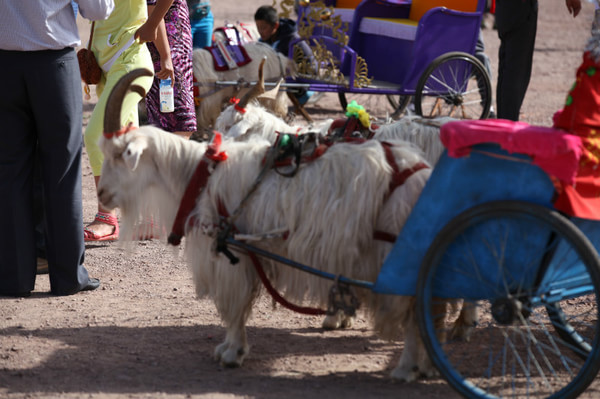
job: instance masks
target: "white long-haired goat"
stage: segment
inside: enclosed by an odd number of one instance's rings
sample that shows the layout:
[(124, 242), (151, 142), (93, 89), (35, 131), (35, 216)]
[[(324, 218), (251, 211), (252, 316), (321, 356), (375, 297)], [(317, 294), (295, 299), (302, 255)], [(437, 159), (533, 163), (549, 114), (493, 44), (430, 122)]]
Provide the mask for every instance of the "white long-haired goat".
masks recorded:
[[(332, 121), (328, 120), (315, 127), (301, 127), (289, 125), (279, 117), (274, 115), (255, 102), (253, 100), (265, 92), (264, 83), (263, 62), (259, 66), (257, 83), (238, 103), (227, 107), (219, 116), (215, 124), (215, 129), (223, 134), (226, 138), (238, 141), (244, 141), (259, 137), (274, 143), (279, 133), (303, 134), (307, 132), (316, 132), (325, 135), (331, 128)], [(408, 116), (396, 122), (382, 125), (371, 131), (375, 140), (383, 141), (396, 140), (404, 140), (417, 146), (424, 153), (425, 159), (434, 166), (445, 148), (439, 138), (440, 125), (455, 119), (447, 117), (430, 119), (414, 116)], [(354, 317), (345, 314), (341, 309), (336, 314), (326, 316), (323, 321), (322, 326), (327, 329), (349, 328), (354, 324)]]
[[(243, 45), (252, 62), (232, 70), (218, 71), (214, 69), (214, 62), (209, 50), (196, 48), (193, 52), (193, 73), (199, 87), (199, 93), (201, 101), (197, 109), (197, 119), (198, 129), (208, 129), (214, 126), (215, 121), (231, 97), (244, 95), (249, 89), (243, 88), (239, 90), (233, 86), (218, 88), (214, 85), (218, 81), (237, 81), (241, 79), (246, 82), (256, 81), (258, 65), (262, 60), (266, 59), (264, 75), (266, 80), (275, 80), (294, 74), (295, 68), (293, 61), (276, 51), (265, 43), (253, 42)], [(262, 103), (272, 112), (282, 117), (287, 116), (287, 99), (283, 92), (279, 92), (276, 97), (265, 99)]]
[[(214, 125), (214, 129), (223, 134), (226, 139), (233, 139), (237, 141), (246, 141), (258, 137), (274, 143), (278, 133), (301, 134), (310, 131), (325, 134), (332, 120), (323, 122), (316, 126), (293, 126), (288, 124), (279, 116), (272, 113), (256, 100), (266, 93), (264, 83), (265, 78), (264, 67), (266, 60), (262, 60), (258, 67), (258, 78), (256, 83), (237, 103), (227, 106), (218, 117)], [(279, 95), (279, 84), (269, 91), (267, 96), (271, 98)]]
[[(393, 142), (388, 146), (374, 140), (358, 144), (341, 143), (333, 145), (321, 156), (309, 163), (302, 164), (292, 179), (269, 170), (263, 170), (263, 161), (272, 147), (268, 141), (259, 139), (246, 142), (225, 141), (218, 150), (206, 143), (190, 142), (151, 126), (128, 131), (120, 128), (120, 109), (123, 98), (136, 78), (152, 72), (138, 69), (123, 77), (115, 86), (108, 101), (105, 116), (105, 132), (100, 144), (105, 157), (98, 192), (101, 203), (109, 209), (120, 207), (125, 236), (139, 223), (152, 218), (158, 227), (170, 229), (174, 222), (182, 199), (194, 209), (184, 222), (188, 260), (193, 272), (197, 295), (212, 297), (226, 328), (226, 340), (215, 348), (215, 357), (225, 366), (240, 366), (249, 351), (245, 327), (255, 300), (261, 291), (260, 279), (248, 255), (240, 254), (240, 263), (232, 267), (228, 258), (215, 251), (215, 235), (219, 233), (224, 209), (233, 216), (236, 231), (255, 236), (268, 232), (287, 232), (287, 237), (259, 239), (255, 246), (307, 265), (314, 265), (331, 274), (349, 276), (357, 280), (374, 281), (392, 244), (374, 239), (374, 231), (399, 234), (430, 173), (420, 153), (404, 141)], [(404, 327), (405, 350), (392, 374), (392, 378), (409, 381), (435, 372), (419, 338), (413, 298), (374, 294), (370, 289), (356, 288), (356, 295), (374, 320), (374, 325), (384, 338), (396, 338), (400, 328)], [(272, 285), (290, 300), (326, 306), (331, 282), (287, 266), (264, 262), (264, 270)], [(199, 164), (204, 168), (205, 187), (191, 203), (184, 194)], [(399, 186), (391, 186), (395, 173), (385, 151), (390, 151), (399, 172), (411, 170), (412, 174)], [(225, 153), (228, 159), (216, 163)], [(259, 175), (263, 180), (256, 186)], [(134, 84), (132, 90), (141, 91)]]

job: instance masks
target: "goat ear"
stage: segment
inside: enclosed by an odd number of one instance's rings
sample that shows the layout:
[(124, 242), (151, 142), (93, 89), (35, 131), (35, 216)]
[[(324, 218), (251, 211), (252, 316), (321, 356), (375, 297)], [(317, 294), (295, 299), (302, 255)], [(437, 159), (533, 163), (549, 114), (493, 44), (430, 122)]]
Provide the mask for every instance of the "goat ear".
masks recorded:
[(131, 171), (135, 171), (138, 165), (141, 156), (143, 152), (147, 147), (147, 141), (139, 136), (138, 138), (130, 142), (125, 149), (122, 155), (124, 161)]

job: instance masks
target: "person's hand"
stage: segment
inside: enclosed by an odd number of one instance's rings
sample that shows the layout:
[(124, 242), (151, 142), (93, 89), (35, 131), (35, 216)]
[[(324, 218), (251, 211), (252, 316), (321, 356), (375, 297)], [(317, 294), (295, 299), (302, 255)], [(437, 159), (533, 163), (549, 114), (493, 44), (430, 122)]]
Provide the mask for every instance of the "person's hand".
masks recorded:
[(139, 39), (141, 43), (150, 42), (154, 42), (157, 37), (157, 31), (156, 27), (149, 25), (147, 20), (135, 33), (134, 36), (135, 39)]
[(578, 15), (581, 9), (581, 0), (566, 0), (566, 5), (569, 12), (571, 14), (575, 17)]
[(161, 60), (161, 67), (160, 71), (156, 73), (156, 76), (160, 79), (166, 79), (170, 78), (171, 80), (171, 85), (175, 84), (174, 83), (174, 69), (171, 58), (169, 56), (169, 58), (165, 60)]

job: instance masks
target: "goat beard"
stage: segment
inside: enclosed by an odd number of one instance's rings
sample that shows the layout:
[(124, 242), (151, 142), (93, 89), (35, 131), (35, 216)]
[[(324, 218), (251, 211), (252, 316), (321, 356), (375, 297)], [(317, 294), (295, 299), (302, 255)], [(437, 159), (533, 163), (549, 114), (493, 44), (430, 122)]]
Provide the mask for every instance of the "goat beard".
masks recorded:
[(126, 242), (154, 238), (165, 238), (169, 231), (177, 209), (173, 210), (173, 203), (172, 198), (168, 198), (157, 189), (150, 188), (141, 193), (131, 198), (136, 200), (127, 201), (120, 206), (122, 221), (121, 239)]

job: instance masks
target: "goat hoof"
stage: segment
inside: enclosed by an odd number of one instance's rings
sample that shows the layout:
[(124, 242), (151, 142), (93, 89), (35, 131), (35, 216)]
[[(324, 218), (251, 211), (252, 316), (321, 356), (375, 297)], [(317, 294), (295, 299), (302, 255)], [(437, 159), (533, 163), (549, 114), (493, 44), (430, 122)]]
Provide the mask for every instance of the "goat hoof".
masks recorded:
[(236, 348), (226, 343), (221, 343), (215, 350), (215, 358), (221, 365), (225, 367), (232, 368), (241, 367), (243, 362), (249, 351), (249, 348), (245, 348), (241, 347), (236, 349)]
[(334, 330), (340, 328), (341, 323), (336, 315), (332, 315), (334, 316), (328, 316), (323, 320), (322, 324), (322, 328), (326, 330)]
[(427, 378), (432, 378), (439, 377), (439, 373), (438, 370), (433, 367), (431, 367), (423, 371), (420, 372), (420, 373), (422, 377)]
[(223, 354), (228, 348), (228, 346), (227, 342), (223, 342), (216, 347), (214, 353), (214, 358), (215, 360), (220, 362)]
[(415, 367), (411, 368), (412, 369), (407, 369), (403, 367), (396, 367), (391, 373), (391, 378), (396, 381), (401, 382), (412, 382), (418, 379), (420, 373), (416, 365)]
[(345, 316), (342, 320), (341, 324), (341, 328), (350, 328), (353, 326), (355, 317), (351, 316)]
[(324, 319), (322, 323), (322, 328), (328, 330), (334, 330), (342, 328), (349, 328), (353, 325), (354, 317), (348, 316), (342, 311), (338, 310), (337, 314), (331, 315), (327, 315)]
[(459, 341), (468, 342), (470, 341), (470, 336), (475, 326), (471, 326), (464, 324), (455, 324), (452, 328), (450, 335), (451, 339)]

